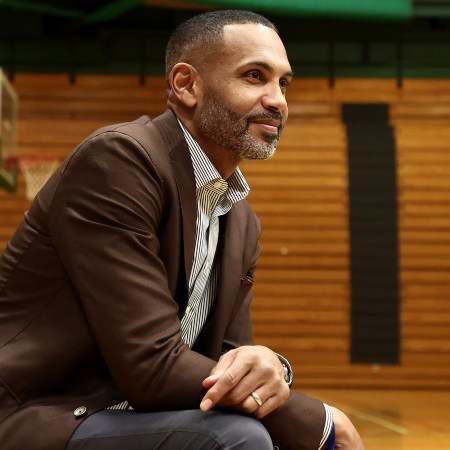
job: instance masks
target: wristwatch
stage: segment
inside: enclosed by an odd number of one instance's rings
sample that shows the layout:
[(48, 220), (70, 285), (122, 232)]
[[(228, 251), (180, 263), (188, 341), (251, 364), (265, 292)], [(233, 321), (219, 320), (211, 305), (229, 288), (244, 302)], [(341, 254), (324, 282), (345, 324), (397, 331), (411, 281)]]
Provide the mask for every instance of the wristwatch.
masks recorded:
[(289, 387), (291, 387), (293, 380), (293, 372), (290, 364), (286, 358), (277, 353), (278, 354), (276, 354), (282, 365), (284, 370), (284, 378)]

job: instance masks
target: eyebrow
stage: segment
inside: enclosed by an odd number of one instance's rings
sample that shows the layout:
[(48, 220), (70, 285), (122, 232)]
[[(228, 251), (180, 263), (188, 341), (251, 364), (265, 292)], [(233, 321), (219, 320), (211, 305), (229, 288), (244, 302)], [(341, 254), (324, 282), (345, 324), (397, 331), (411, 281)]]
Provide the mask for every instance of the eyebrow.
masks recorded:
[[(269, 64), (263, 61), (256, 60), (254, 61), (250, 61), (244, 64), (243, 66), (252, 65), (260, 66), (261, 67), (272, 73), (274, 72), (274, 68)], [(288, 70), (283, 76), (293, 77), (294, 75), (293, 71), (292, 70)]]

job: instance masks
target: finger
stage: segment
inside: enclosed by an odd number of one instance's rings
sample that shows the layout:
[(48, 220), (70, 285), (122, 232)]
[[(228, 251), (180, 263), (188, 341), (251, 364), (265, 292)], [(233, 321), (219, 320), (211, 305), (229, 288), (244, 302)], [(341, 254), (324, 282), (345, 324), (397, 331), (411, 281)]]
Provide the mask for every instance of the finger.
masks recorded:
[[(260, 395), (262, 399), (267, 399), (274, 396), (282, 400), (281, 402), (285, 401), (289, 395), (289, 389), (283, 378), (282, 380), (277, 377), (273, 378), (266, 378), (261, 373), (249, 371), (239, 382), (234, 388), (225, 393), (219, 401), (217, 406), (226, 407), (233, 407), (240, 404), (244, 404), (248, 405), (250, 402), (246, 401), (251, 394), (255, 391)], [(252, 412), (250, 409), (245, 412)]]
[(233, 362), (235, 359), (237, 354), (236, 350), (231, 350), (220, 357), (217, 364), (216, 365), (212, 370), (210, 375), (220, 375), (224, 373)]
[(258, 409), (260, 407), (251, 396), (252, 395), (248, 395), (245, 400), (240, 403), (236, 405), (233, 405), (232, 409), (236, 410), (243, 413), (250, 414), (254, 414)]
[(223, 372), (213, 374), (219, 378), (217, 379), (213, 378), (209, 380), (205, 379), (206, 384), (210, 383), (213, 384), (208, 390), (200, 404), (200, 409), (203, 411), (207, 411), (213, 407), (229, 392), (236, 387), (236, 386), (242, 379), (246, 375), (248, 368), (238, 362), (234, 362)]
[(274, 396), (264, 401), (263, 405), (256, 409), (253, 413), (253, 414), (256, 418), (260, 419), (264, 417), (272, 412), (280, 406), (283, 402), (281, 399)]
[(202, 385), (204, 388), (209, 389), (215, 384), (220, 377), (220, 375), (219, 374), (215, 374), (209, 376), (203, 380)]
[[(236, 405), (241, 404), (248, 398), (255, 389), (261, 389), (261, 382), (258, 378), (247, 372), (233, 387), (226, 392), (224, 392), (220, 399), (217, 403), (218, 406), (225, 407), (232, 407)], [(271, 387), (270, 383), (267, 387)], [(268, 392), (267, 397), (270, 395)]]
[(258, 407), (260, 407), (262, 406), (264, 402), (258, 394), (254, 391), (249, 395), (255, 400), (256, 405), (257, 403)]
[(253, 414), (257, 418), (261, 418), (267, 415), (276, 409), (282, 403), (281, 399), (277, 399), (276, 397), (272, 397), (265, 399), (264, 395), (260, 393), (257, 394), (263, 402), (260, 406), (250, 394), (242, 403), (232, 409), (235, 409), (248, 414)]

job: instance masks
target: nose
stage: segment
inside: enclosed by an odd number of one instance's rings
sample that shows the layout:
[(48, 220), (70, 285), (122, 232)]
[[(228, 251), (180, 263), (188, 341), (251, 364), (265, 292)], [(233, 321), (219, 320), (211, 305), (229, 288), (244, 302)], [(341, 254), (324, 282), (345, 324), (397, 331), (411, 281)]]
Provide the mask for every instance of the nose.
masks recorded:
[(285, 122), (288, 114), (288, 108), (285, 93), (280, 86), (278, 82), (274, 83), (267, 84), (267, 89), (262, 99), (263, 106), (269, 110), (281, 113)]

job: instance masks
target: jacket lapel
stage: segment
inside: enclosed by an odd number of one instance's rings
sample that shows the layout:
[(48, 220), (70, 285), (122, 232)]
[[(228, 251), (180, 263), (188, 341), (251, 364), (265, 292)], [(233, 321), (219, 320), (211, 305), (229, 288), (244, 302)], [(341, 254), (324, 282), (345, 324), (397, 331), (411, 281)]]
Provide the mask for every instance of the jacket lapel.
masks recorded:
[(184, 265), (185, 266), (186, 284), (188, 288), (189, 279), (192, 268), (195, 244), (197, 204), (196, 206), (196, 199), (195, 178), (190, 153), (182, 131), (176, 118), (172, 111), (168, 110), (162, 115), (154, 119), (153, 122), (158, 128), (163, 138), (168, 145), (169, 149), (169, 156), (171, 160), (174, 176), (177, 186), (182, 216)]

